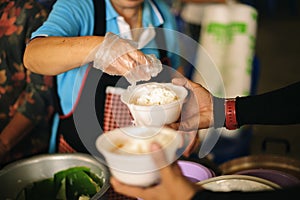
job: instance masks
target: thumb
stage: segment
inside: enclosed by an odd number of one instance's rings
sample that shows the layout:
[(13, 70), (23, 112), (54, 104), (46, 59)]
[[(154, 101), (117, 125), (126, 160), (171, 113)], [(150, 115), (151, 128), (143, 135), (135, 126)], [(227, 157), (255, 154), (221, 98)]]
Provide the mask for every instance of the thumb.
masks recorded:
[(156, 142), (152, 142), (154, 143), (151, 143), (150, 149), (152, 153), (151, 155), (154, 162), (157, 167), (161, 168), (163, 166), (167, 165), (167, 161), (168, 162), (164, 151), (163, 150), (160, 144)]
[(157, 167), (161, 170), (160, 171), (161, 180), (166, 181), (167, 181), (172, 178), (174, 173), (171, 166), (171, 163), (168, 163), (168, 161), (164, 152), (159, 143), (153, 142), (150, 147), (150, 148), (152, 152), (152, 158)]
[(185, 86), (187, 83), (187, 79), (183, 78), (173, 78), (172, 81), (173, 84), (181, 86)]
[(172, 83), (176, 85), (183, 86), (188, 89), (191, 90), (196, 87), (200, 85), (196, 83), (189, 80), (189, 79), (181, 77), (181, 78), (176, 77), (178, 78), (173, 78), (172, 81)]

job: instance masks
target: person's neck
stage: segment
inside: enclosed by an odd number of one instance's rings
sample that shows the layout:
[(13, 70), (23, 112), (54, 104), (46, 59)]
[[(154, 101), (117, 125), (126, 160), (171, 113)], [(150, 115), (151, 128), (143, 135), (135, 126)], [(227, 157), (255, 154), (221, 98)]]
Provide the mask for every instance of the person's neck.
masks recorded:
[(114, 5), (115, 10), (122, 16), (123, 16), (126, 22), (130, 25), (131, 29), (135, 28), (139, 28), (141, 27), (142, 17), (142, 5), (140, 5), (136, 7), (132, 7), (128, 8), (124, 7), (119, 7), (116, 5)]

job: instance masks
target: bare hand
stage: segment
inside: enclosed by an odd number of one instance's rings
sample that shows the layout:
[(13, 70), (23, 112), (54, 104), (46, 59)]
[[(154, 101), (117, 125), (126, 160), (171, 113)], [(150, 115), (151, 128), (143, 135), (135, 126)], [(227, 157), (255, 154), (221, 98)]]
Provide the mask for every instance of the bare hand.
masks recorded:
[[(111, 184), (115, 191), (124, 195), (129, 196), (134, 198), (138, 197), (144, 200), (154, 200), (152, 199), (161, 200), (187, 200), (191, 198), (201, 187), (189, 181), (183, 176), (181, 171), (179, 167), (175, 161), (174, 163), (165, 167), (160, 170), (160, 174), (161, 180), (159, 184), (154, 186), (145, 188), (127, 185), (120, 182), (114, 177), (111, 178)], [(166, 161), (165, 155), (161, 153), (154, 153), (153, 158), (158, 167), (163, 165)], [(152, 152), (159, 152), (160, 146), (155, 143), (151, 145)]]
[(181, 121), (168, 125), (173, 129), (186, 131), (195, 131), (199, 129), (209, 128), (213, 123), (213, 105), (212, 96), (209, 91), (199, 84), (195, 83), (184, 78), (175, 78), (172, 80), (173, 84), (183, 86), (189, 90), (189, 95), (186, 102), (183, 106), (181, 114)]

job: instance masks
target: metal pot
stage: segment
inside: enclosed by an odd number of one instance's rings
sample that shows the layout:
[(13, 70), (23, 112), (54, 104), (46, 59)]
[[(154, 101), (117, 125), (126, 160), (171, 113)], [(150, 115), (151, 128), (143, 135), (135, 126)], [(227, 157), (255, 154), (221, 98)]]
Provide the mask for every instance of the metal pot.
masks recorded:
[[(272, 173), (279, 178), (283, 178), (283, 174), (289, 177), (290, 182), (288, 184), (295, 184), (299, 184), (300, 178), (300, 161), (292, 158), (277, 155), (267, 154), (261, 154), (259, 155), (253, 155), (237, 158), (226, 162), (220, 165), (219, 168), (223, 175), (232, 174), (239, 174), (256, 175), (260, 174), (262, 178), (270, 177), (266, 173)], [(277, 178), (277, 182), (279, 185), (286, 186), (287, 184), (285, 181), (287, 181), (287, 179), (281, 181)], [(256, 172), (251, 174), (254, 170), (260, 170), (259, 173)], [(268, 171), (263, 171), (265, 174), (261, 174), (263, 169)], [(273, 175), (272, 182), (276, 179)]]
[(23, 159), (10, 164), (3, 168), (0, 172), (0, 180), (1, 184), (0, 191), (0, 199), (10, 200), (11, 199), (15, 199), (19, 192), (30, 183), (52, 177), (57, 172), (71, 167), (80, 166), (84, 166), (89, 167), (91, 171), (103, 179), (103, 186), (99, 192), (93, 196), (97, 196), (97, 199), (102, 199), (106, 198), (106, 193), (110, 186), (109, 183), (109, 173), (108, 169), (93, 157), (87, 154), (77, 153), (71, 154), (50, 154), (34, 156), (30, 158)]
[(223, 176), (219, 176), (207, 179), (203, 181), (198, 182), (197, 184), (208, 190), (221, 192), (238, 191), (250, 191), (271, 190), (278, 189), (281, 187), (276, 184), (270, 181), (260, 178), (251, 176), (243, 175), (221, 175)]
[(288, 187), (300, 184), (300, 180), (293, 176), (284, 172), (276, 170), (266, 169), (252, 169), (248, 170), (243, 170), (239, 172), (235, 173), (237, 174), (246, 175), (263, 178), (265, 179), (273, 182), (284, 188), (284, 187)]

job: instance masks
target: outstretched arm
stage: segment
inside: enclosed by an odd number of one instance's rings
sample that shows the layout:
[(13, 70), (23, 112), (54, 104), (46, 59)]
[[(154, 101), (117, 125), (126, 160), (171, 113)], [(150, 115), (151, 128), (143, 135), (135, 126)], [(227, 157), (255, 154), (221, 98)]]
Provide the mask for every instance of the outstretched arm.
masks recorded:
[(49, 75), (56, 75), (62, 73), (90, 62), (94, 60), (95, 54), (95, 50), (104, 39), (104, 37), (98, 36), (83, 36), (79, 37), (40, 37), (36, 38), (29, 42), (25, 50), (24, 59), (24, 63), (25, 67), (32, 71), (40, 74)]

